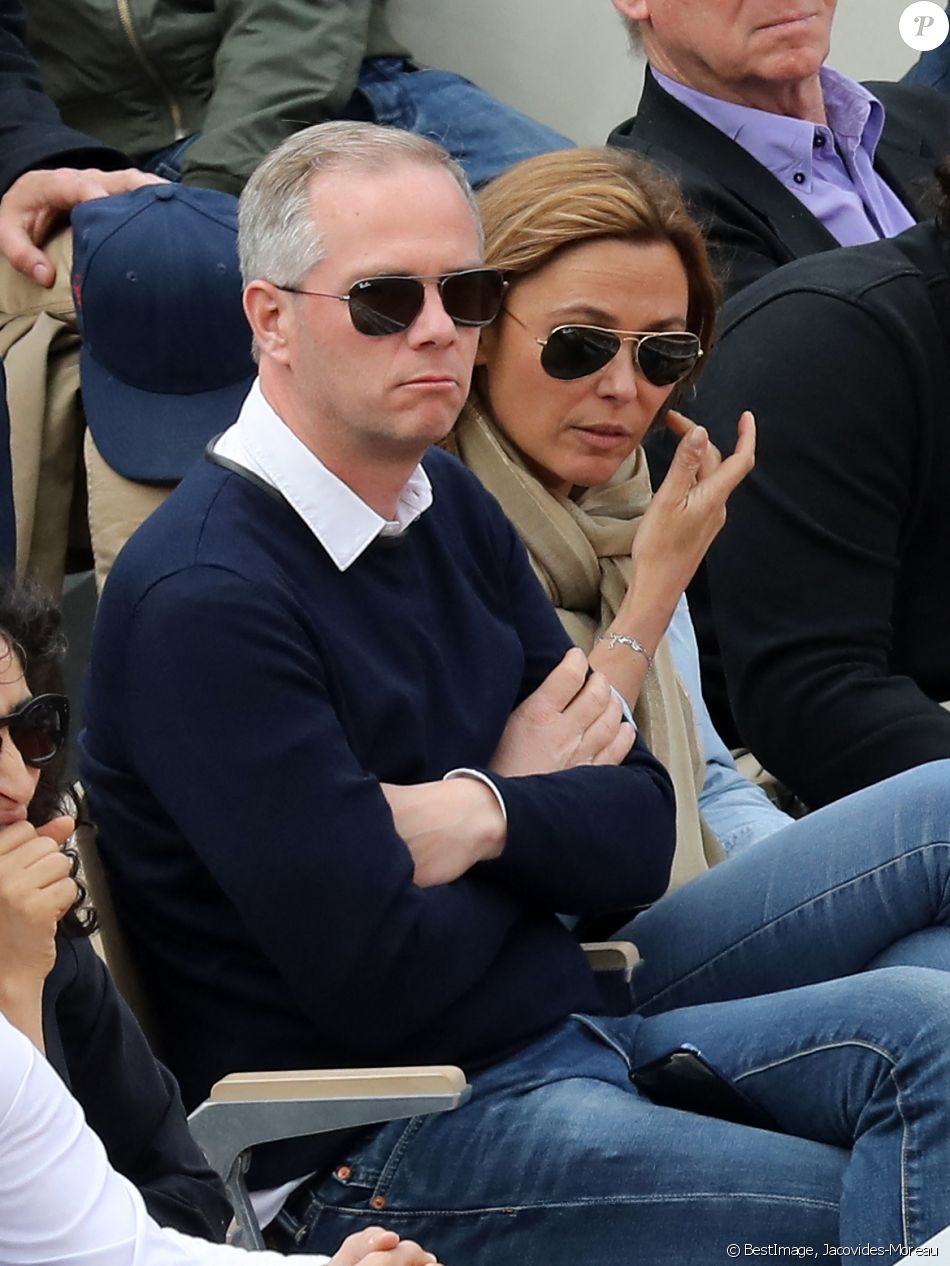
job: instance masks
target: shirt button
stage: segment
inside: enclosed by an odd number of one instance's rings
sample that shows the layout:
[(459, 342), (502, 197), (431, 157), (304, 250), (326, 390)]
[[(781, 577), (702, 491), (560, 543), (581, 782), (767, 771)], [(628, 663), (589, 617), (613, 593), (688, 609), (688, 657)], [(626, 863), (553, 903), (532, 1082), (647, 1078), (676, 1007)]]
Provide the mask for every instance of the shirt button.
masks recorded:
[(800, 185), (804, 183), (806, 179), (805, 173), (799, 171), (794, 173), (793, 179), (795, 183)]
[(816, 133), (814, 137), (813, 144), (815, 148), (823, 148), (826, 143), (826, 136), (822, 133)]

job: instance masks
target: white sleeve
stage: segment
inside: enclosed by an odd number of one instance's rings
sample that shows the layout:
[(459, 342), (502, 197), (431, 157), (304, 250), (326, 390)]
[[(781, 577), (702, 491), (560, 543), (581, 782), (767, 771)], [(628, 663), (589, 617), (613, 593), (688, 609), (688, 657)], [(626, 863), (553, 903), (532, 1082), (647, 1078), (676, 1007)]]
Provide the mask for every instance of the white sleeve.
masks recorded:
[[(102, 1144), (87, 1125), (80, 1108), (51, 1067), (23, 1034), (0, 1015), (0, 1261), (9, 1266), (179, 1266), (285, 1266), (286, 1259), (275, 1253), (248, 1254), (237, 1248), (213, 1244), (160, 1227), (149, 1218), (139, 1192), (110, 1166)], [(315, 1266), (329, 1259), (298, 1256), (293, 1259), (296, 1266)]]

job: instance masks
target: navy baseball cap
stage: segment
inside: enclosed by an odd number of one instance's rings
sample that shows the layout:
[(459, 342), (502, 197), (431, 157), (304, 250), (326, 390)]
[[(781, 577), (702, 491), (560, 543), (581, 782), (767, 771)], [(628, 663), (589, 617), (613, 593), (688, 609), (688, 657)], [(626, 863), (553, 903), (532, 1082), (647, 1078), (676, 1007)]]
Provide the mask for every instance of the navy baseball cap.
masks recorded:
[(124, 477), (141, 482), (177, 481), (201, 454), (209, 439), (233, 423), (256, 372), (250, 353), (251, 334), (241, 306), (242, 289), (237, 253), (237, 201), (230, 194), (168, 183), (80, 203), (72, 213), (74, 244), (73, 290), (81, 331), (81, 389), (87, 423), (103, 459)]

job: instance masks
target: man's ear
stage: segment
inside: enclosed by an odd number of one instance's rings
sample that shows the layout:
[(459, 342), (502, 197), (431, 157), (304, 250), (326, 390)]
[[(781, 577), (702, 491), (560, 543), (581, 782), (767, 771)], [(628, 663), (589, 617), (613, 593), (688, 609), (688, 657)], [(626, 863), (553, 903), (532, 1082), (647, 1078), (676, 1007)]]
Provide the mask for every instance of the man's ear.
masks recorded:
[(650, 15), (650, 0), (613, 0), (614, 6), (623, 17), (629, 20), (638, 22), (647, 20)]
[(494, 323), (481, 329), (475, 359), (475, 365), (481, 367), (486, 366), (494, 352), (497, 341), (497, 333)]
[(261, 355), (286, 363), (288, 354), (287, 339), (288, 327), (292, 317), (289, 301), (290, 296), (281, 291), (270, 282), (262, 280), (254, 280), (246, 287), (243, 297), (243, 307), (257, 347)]

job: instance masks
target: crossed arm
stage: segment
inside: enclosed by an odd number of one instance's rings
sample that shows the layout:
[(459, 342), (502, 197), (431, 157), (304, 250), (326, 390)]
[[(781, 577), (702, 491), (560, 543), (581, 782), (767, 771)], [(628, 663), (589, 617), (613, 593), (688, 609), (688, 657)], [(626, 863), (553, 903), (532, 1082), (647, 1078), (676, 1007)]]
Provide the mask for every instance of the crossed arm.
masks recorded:
[[(588, 674), (588, 660), (578, 648), (571, 649), (540, 686), (511, 714), (489, 767), (503, 778), (543, 774), (585, 765), (618, 765), (627, 756), (637, 736), (634, 727), (623, 719), (622, 707), (603, 673)], [(454, 881), (479, 862), (499, 857), (504, 849), (507, 823), (498, 798), (485, 783), (469, 777), (407, 786), (381, 784), (397, 830), (414, 858), (414, 882), (422, 888)]]

